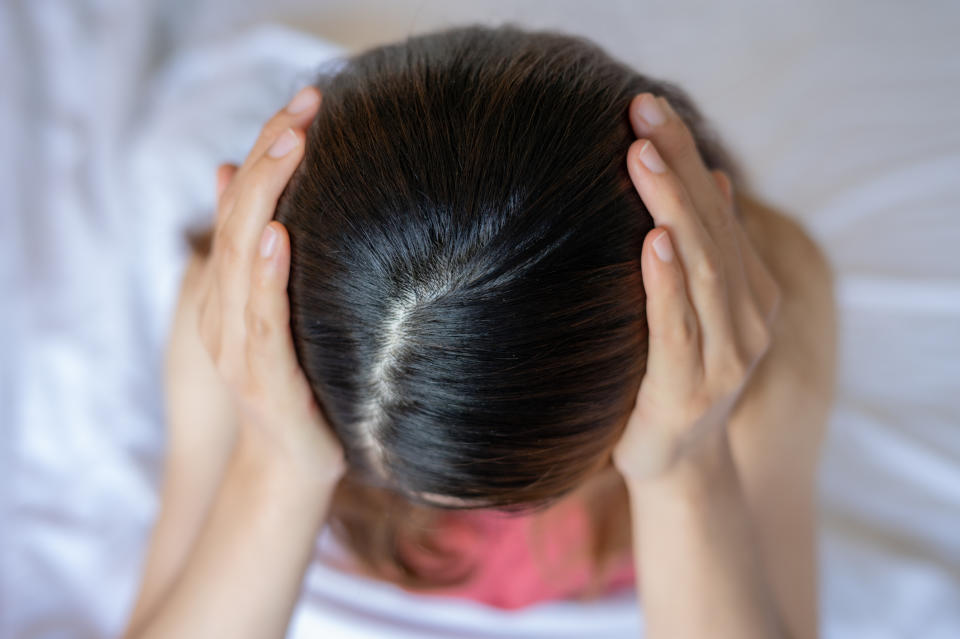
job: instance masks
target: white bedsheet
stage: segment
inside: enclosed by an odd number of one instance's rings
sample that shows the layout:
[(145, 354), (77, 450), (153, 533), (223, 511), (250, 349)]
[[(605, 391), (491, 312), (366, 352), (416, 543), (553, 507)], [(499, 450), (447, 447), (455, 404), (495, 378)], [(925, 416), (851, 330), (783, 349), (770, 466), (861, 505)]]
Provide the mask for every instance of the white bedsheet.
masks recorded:
[[(103, 637), (118, 634), (133, 602), (145, 543), (155, 512), (164, 441), (160, 387), (163, 344), (185, 255), (177, 240), (182, 229), (210, 215), (215, 165), (243, 157), (261, 122), (308, 78), (311, 70), (343, 49), (332, 38), (354, 46), (486, 16), (588, 35), (637, 68), (675, 80), (690, 90), (732, 148), (741, 156), (758, 192), (795, 213), (826, 248), (838, 272), (841, 313), (840, 383), (822, 471), (822, 626), (825, 637), (960, 637), (960, 348), (960, 52), (955, 42), (960, 6), (952, 3), (716, 3), (508, 3), (486, 0), (454, 7), (440, 2), (123, 2), (119, 0), (50, 0), (0, 4), (0, 143), (0, 542), (0, 638)], [(345, 576), (317, 561), (311, 567), (290, 631), (290, 637), (611, 637), (638, 637), (642, 617), (629, 595), (590, 605), (553, 603), (510, 615), (469, 603), (411, 597), (388, 585)], [(290, 23), (327, 39), (291, 31)]]

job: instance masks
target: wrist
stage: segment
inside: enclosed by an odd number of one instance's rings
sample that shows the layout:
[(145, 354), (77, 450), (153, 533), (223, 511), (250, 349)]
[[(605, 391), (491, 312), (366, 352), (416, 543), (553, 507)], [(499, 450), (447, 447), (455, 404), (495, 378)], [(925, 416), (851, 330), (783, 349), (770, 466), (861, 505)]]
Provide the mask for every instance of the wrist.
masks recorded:
[(625, 482), (632, 499), (666, 499), (672, 502), (680, 501), (685, 503), (707, 501), (713, 502), (739, 489), (739, 482), (726, 428), (720, 428), (698, 440), (696, 445), (681, 455), (666, 469), (658, 475), (643, 479), (628, 478)]
[(235, 462), (239, 473), (269, 499), (279, 499), (289, 502), (296, 502), (304, 507), (325, 506), (339, 481), (340, 474), (327, 472), (323, 469), (291, 458), (260, 438), (252, 431), (246, 428), (241, 428), (235, 450)]

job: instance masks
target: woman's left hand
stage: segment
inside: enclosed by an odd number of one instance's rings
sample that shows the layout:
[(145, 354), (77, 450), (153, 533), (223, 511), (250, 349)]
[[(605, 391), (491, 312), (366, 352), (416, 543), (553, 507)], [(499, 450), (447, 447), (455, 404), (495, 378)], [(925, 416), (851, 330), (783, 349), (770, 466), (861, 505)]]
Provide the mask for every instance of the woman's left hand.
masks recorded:
[(304, 127), (312, 121), (322, 97), (314, 87), (307, 87), (267, 122), (249, 155), (239, 168), (223, 165), (218, 174), (218, 202), (211, 255), (207, 262), (200, 300), (199, 325), (200, 338), (235, 400), (240, 422), (240, 435), (258, 451), (304, 478), (335, 482), (346, 469), (342, 448), (324, 419), (295, 354), (289, 322), (289, 301), (287, 295), (290, 261), (290, 239), (282, 223), (271, 221), (279, 196), (304, 155)]
[(689, 457), (702, 441), (717, 441), (753, 369), (769, 347), (780, 296), (779, 287), (754, 249), (736, 216), (729, 179), (720, 171), (710, 172), (703, 163), (690, 130), (665, 99), (644, 93), (631, 103), (630, 118), (638, 139), (628, 151), (628, 168), (635, 185), (658, 227), (647, 234), (641, 256), (649, 335), (647, 369), (624, 434), (614, 450), (614, 464), (627, 480), (644, 480), (665, 472), (677, 461)]

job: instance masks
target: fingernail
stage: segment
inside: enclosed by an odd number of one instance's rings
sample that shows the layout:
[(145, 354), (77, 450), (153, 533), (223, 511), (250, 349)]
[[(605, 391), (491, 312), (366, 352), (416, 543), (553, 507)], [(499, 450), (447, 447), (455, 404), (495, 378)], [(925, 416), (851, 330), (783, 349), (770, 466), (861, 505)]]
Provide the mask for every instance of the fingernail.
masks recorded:
[(260, 244), (260, 253), (262, 258), (268, 258), (273, 255), (276, 247), (277, 233), (275, 229), (269, 223), (265, 228), (262, 234)]
[(299, 91), (289, 103), (286, 109), (289, 113), (294, 114), (300, 113), (314, 106), (318, 101), (318, 96), (315, 91), (308, 87)]
[(653, 241), (653, 248), (659, 259), (664, 262), (668, 262), (672, 261), (674, 254), (672, 246), (667, 232), (662, 232), (660, 236)]
[(638, 101), (636, 109), (637, 114), (647, 123), (653, 128), (661, 124), (666, 120), (666, 116), (662, 109), (657, 102), (656, 98), (651, 95), (647, 95)]
[(268, 150), (269, 157), (278, 158), (283, 157), (299, 144), (299, 140), (293, 130), (289, 128), (281, 134)]
[(664, 162), (653, 145), (648, 140), (644, 142), (639, 153), (639, 157), (642, 163), (653, 173), (663, 173), (666, 169)]

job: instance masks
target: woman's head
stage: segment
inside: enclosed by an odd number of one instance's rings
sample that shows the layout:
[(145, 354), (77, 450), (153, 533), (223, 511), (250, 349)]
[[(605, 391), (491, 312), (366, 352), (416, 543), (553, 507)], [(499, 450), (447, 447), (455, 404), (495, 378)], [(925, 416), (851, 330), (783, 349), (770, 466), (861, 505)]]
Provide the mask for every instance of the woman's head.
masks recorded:
[(633, 138), (626, 107), (633, 96), (646, 90), (666, 96), (692, 125), (709, 167), (729, 168), (707, 138), (692, 105), (675, 87), (643, 77), (583, 38), (551, 33), (474, 26), (421, 36), (358, 54), (336, 72), (318, 78), (324, 102), (308, 132), (305, 157), (281, 199), (276, 217), (289, 228), (292, 244), (290, 291), (293, 333), (300, 361), (330, 423), (344, 445), (353, 480), (386, 487), (414, 500), (433, 494), (432, 503), (499, 507), (540, 505), (566, 494), (606, 462), (628, 415), (645, 368), (647, 334), (639, 259), (643, 236), (655, 225), (626, 173), (625, 153)]

